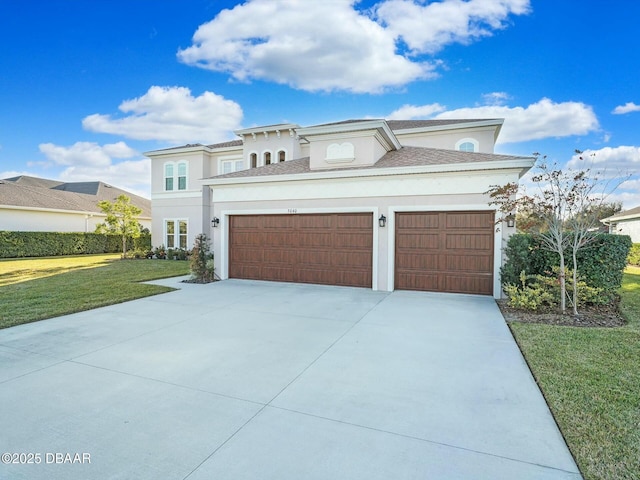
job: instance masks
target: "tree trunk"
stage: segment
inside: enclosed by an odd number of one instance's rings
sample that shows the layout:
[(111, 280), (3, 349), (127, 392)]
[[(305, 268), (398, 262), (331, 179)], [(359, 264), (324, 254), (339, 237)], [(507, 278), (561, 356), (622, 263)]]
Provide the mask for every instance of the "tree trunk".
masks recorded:
[(126, 257), (126, 243), (127, 237), (126, 239), (126, 234), (123, 234), (122, 239), (122, 246), (123, 250), (122, 257), (124, 260)]
[(561, 295), (560, 301), (561, 311), (563, 315), (566, 311), (566, 272), (564, 255), (560, 248), (560, 269), (559, 273), (560, 279), (560, 297)]
[(576, 249), (574, 248), (572, 253), (573, 267), (573, 313), (576, 317), (578, 314), (577, 305), (578, 307), (578, 279), (577, 260)]

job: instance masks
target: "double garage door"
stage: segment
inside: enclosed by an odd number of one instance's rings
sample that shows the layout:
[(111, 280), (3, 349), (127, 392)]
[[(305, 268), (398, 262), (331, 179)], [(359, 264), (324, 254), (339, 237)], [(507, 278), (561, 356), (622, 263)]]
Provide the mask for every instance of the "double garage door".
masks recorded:
[[(366, 287), (372, 287), (373, 231), (373, 215), (369, 213), (342, 213), (336, 214), (250, 215), (230, 216), (229, 277), (236, 278)], [(395, 250), (395, 289), (403, 289), (482, 294), (493, 294), (493, 212), (408, 212), (396, 214)]]

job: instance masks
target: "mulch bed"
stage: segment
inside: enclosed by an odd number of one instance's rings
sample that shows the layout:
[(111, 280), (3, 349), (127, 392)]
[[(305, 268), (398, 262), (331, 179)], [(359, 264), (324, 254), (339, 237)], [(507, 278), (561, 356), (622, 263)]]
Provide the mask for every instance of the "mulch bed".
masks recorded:
[(507, 300), (498, 300), (497, 303), (506, 321), (511, 322), (516, 321), (530, 323), (538, 323), (554, 325), (581, 327), (619, 327), (625, 325), (626, 322), (620, 312), (619, 307), (619, 298), (607, 305), (601, 305), (583, 306), (579, 308), (579, 316), (572, 315), (571, 307), (567, 306), (567, 313), (563, 315), (562, 313), (556, 310), (550, 310), (538, 312), (534, 312), (519, 310), (512, 308), (507, 305)]

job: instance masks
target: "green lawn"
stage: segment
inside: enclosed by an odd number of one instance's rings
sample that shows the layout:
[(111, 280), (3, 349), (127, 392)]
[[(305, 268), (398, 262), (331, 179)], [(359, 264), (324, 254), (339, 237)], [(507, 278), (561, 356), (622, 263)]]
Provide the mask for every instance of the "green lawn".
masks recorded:
[(0, 260), (0, 329), (12, 326), (126, 301), (170, 291), (170, 288), (139, 283), (145, 281), (188, 274), (190, 269), (187, 261), (140, 260), (120, 260), (120, 255), (87, 255), (83, 256)]
[(619, 328), (578, 328), (514, 322), (509, 325), (543, 392), (585, 479), (640, 479), (640, 268), (629, 267), (625, 274), (621, 291), (623, 312), (629, 323)]

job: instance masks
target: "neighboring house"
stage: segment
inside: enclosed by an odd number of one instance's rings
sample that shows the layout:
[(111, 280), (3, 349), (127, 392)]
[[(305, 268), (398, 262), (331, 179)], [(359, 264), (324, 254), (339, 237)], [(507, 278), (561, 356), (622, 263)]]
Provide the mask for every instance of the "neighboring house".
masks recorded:
[(381, 290), (407, 289), (501, 295), (499, 272), (505, 240), (516, 229), (496, 224), (497, 215), (486, 193), (491, 186), (515, 182), (535, 163), (533, 158), (493, 154), (494, 146), (503, 123), (502, 119), (397, 121), (379, 119), (350, 121), (305, 127), (290, 123), (236, 130), (240, 140), (210, 145), (193, 144), (145, 153), (152, 161), (153, 244), (190, 249), (197, 234), (206, 233), (211, 239), (220, 278), (238, 278), (358, 286)]
[(629, 235), (633, 243), (640, 243), (640, 206), (629, 210), (617, 213), (600, 221), (609, 228), (609, 233), (620, 235)]
[(114, 202), (119, 195), (124, 194), (131, 198), (131, 203), (144, 210), (138, 220), (145, 227), (151, 230), (151, 201), (102, 182), (79, 182), (69, 183), (27, 176), (20, 176), (0, 180), (0, 230), (9, 231), (90, 232), (94, 232), (97, 224), (104, 222), (105, 217), (97, 203), (103, 200)]

